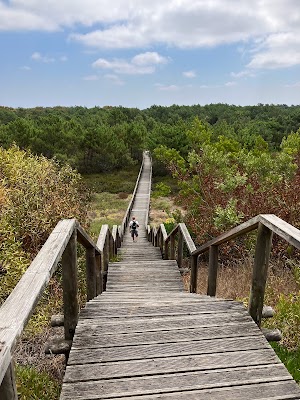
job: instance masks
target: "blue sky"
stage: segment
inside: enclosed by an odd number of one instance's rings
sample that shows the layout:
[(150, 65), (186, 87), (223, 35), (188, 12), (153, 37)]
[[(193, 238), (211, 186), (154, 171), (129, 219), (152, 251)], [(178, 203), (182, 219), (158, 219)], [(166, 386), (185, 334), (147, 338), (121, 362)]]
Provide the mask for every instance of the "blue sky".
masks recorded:
[(300, 0), (105, 0), (0, 0), (0, 105), (15, 107), (56, 106), (70, 106), (79, 105), (88, 107), (109, 105), (144, 108), (154, 105), (227, 103), (244, 105), (262, 103), (285, 104), (300, 104)]

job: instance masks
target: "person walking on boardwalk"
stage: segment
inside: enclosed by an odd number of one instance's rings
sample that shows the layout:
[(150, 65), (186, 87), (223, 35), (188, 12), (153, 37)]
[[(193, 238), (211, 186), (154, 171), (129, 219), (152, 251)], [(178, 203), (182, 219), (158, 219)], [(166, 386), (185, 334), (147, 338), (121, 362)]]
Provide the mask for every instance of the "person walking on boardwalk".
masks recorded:
[[(137, 241), (138, 235), (138, 230), (139, 224), (137, 220), (136, 220), (134, 216), (133, 215), (132, 219), (129, 224), (129, 227), (132, 239), (133, 239), (133, 241)], [(135, 239), (136, 237), (136, 240)]]

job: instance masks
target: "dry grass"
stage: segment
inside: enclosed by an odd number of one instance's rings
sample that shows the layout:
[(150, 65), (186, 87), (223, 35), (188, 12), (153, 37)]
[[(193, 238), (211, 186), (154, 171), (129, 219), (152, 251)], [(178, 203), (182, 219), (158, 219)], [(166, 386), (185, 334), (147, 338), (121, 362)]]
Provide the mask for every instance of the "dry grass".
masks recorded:
[[(217, 297), (221, 298), (238, 300), (243, 301), (246, 305), (248, 302), (251, 283), (253, 259), (249, 257), (242, 261), (233, 262), (231, 266), (220, 266), (218, 271), (217, 288)], [(265, 298), (265, 303), (275, 308), (281, 295), (289, 295), (293, 293), (297, 294), (299, 290), (299, 286), (296, 281), (292, 270), (286, 266), (282, 265), (277, 261), (271, 261), (269, 270)], [(198, 272), (198, 287), (197, 292), (200, 294), (206, 294), (208, 273), (207, 263), (201, 262)], [(183, 278), (186, 290), (189, 288), (190, 275), (188, 272)]]
[(27, 365), (34, 366), (39, 372), (46, 372), (59, 382), (62, 382), (65, 368), (65, 355), (45, 355), (45, 343), (57, 336), (63, 337), (63, 328), (50, 328), (45, 329), (43, 333), (37, 336), (28, 338), (24, 335), (22, 335), (14, 352), (14, 360), (20, 365)]

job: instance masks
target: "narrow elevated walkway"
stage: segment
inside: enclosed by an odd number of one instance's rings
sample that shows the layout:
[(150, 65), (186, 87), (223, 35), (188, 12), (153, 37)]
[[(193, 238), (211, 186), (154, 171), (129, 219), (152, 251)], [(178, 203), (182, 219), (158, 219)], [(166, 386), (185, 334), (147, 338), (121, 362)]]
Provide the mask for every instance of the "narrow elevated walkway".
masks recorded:
[(279, 360), (242, 304), (238, 302), (217, 299), (184, 292), (181, 278), (175, 261), (163, 261), (159, 251), (147, 241), (144, 226), (147, 213), (150, 166), (151, 161), (147, 160), (133, 210), (141, 226), (138, 243), (133, 243), (128, 232), (120, 252), (122, 259), (120, 263), (110, 263), (108, 272), (107, 291), (88, 303), (81, 313), (67, 367), (61, 399), (118, 399), (123, 400), (178, 399), (201, 400), (300, 399), (300, 390)]

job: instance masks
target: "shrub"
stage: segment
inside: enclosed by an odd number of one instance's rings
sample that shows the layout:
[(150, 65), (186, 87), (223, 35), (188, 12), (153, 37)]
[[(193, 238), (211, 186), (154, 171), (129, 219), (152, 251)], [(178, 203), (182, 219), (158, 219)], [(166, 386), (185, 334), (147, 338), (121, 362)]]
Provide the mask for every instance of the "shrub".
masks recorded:
[(0, 147), (0, 200), (1, 204), (0, 213), (0, 264), (6, 269), (6, 274), (1, 276), (0, 297), (3, 301), (10, 292), (25, 271), (31, 260), (36, 254), (59, 220), (65, 218), (76, 218), (84, 225), (86, 221), (88, 193), (81, 190), (81, 176), (69, 166), (61, 166), (54, 160), (49, 160), (44, 157), (35, 156), (28, 152), (22, 151), (15, 146), (7, 150)]

